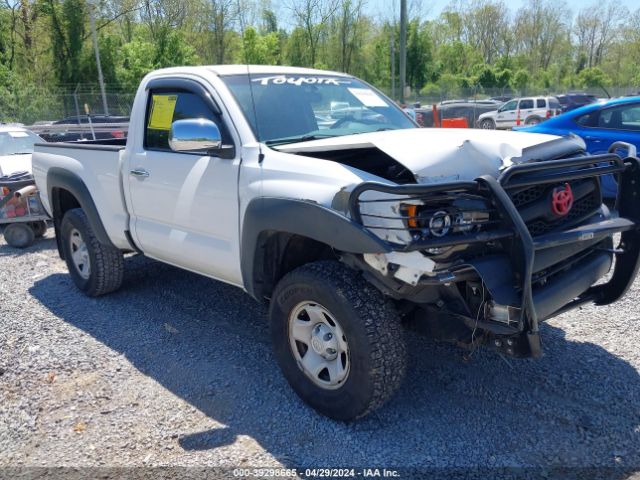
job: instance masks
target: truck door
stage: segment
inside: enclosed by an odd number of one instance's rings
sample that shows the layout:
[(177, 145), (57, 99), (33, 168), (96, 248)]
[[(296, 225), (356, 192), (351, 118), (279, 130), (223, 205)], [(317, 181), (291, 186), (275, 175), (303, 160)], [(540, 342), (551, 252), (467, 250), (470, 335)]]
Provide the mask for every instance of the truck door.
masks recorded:
[[(234, 137), (211, 93), (211, 89), (191, 80), (177, 79), (172, 83), (169, 78), (149, 85), (144, 125), (134, 143), (125, 174), (125, 189), (128, 185), (128, 199), (130, 203), (132, 236), (138, 245), (147, 256), (238, 285), (242, 284), (239, 259), (238, 194), (239, 154), (233, 154)], [(218, 127), (223, 145), (232, 146), (229, 158), (222, 158), (206, 151), (184, 153), (172, 150), (169, 139), (173, 122), (189, 119), (202, 119), (213, 122)]]
[[(518, 106), (520, 118), (520, 125), (524, 125), (527, 118), (533, 113), (534, 105), (534, 100), (530, 98), (526, 99), (521, 99)], [(513, 122), (508, 126), (513, 127), (517, 126), (517, 117), (518, 113), (516, 110), (516, 115), (514, 115)]]
[(515, 125), (516, 109), (518, 104), (518, 100), (511, 100), (498, 109), (498, 112), (496, 116), (496, 128), (507, 128), (512, 126), (511, 124)]

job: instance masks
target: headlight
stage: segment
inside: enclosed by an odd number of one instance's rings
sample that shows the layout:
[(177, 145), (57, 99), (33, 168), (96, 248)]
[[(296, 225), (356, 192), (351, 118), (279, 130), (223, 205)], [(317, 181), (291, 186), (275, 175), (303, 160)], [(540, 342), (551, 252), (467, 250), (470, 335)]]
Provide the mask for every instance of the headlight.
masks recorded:
[(449, 239), (454, 240), (459, 237), (486, 229), (492, 224), (498, 222), (494, 209), (486, 199), (480, 195), (463, 192), (428, 192), (424, 194), (407, 194), (401, 195), (372, 189), (363, 191), (358, 197), (358, 212), (362, 226), (384, 241), (404, 245), (416, 242), (429, 241), (445, 245)]
[(439, 238), (458, 233), (468, 233), (481, 230), (482, 224), (490, 221), (490, 216), (489, 212), (478, 210), (468, 210), (452, 205), (451, 207), (434, 209), (423, 205), (416, 205), (403, 203), (400, 208), (400, 212), (406, 220), (406, 225), (414, 238), (418, 237), (429, 238)]
[(451, 217), (446, 211), (442, 211), (442, 210), (437, 212), (429, 218), (428, 223), (429, 233), (433, 236), (438, 237), (442, 237), (448, 234), (451, 229), (451, 224), (452, 222)]

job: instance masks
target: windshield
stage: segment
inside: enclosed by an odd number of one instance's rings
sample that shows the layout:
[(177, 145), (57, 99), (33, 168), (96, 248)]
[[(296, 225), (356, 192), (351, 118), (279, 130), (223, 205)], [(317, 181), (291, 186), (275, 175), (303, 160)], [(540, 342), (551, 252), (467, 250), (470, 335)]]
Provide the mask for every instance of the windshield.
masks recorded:
[[(388, 99), (361, 81), (352, 78), (323, 75), (262, 75), (250, 75), (253, 93), (249, 87), (249, 77), (245, 75), (235, 75), (222, 77), (239, 104), (255, 135), (261, 141), (273, 145), (337, 136), (386, 130), (418, 128), (399, 108)], [(255, 102), (255, 112), (252, 104), (252, 92)]]
[(40, 142), (44, 141), (39, 136), (27, 131), (15, 130), (17, 131), (0, 132), (0, 156), (14, 155), (19, 154), (26, 154), (33, 153), (34, 149), (34, 143)]

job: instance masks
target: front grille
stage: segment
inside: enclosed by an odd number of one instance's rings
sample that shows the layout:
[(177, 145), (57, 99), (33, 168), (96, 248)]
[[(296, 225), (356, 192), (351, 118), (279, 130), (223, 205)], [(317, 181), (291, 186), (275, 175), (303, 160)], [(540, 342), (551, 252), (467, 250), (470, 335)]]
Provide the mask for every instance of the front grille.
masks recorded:
[(535, 237), (563, 229), (571, 228), (595, 213), (600, 207), (602, 202), (599, 181), (596, 177), (568, 182), (576, 197), (572, 207), (567, 216), (557, 217), (552, 213), (551, 200), (554, 188), (563, 187), (565, 183), (537, 185), (511, 192), (510, 196), (514, 204), (523, 217), (531, 235)]
[(541, 196), (543, 196), (548, 188), (548, 186), (542, 185), (538, 185), (526, 188), (523, 190), (513, 193), (511, 196), (512, 201), (517, 208), (519, 208), (540, 199)]

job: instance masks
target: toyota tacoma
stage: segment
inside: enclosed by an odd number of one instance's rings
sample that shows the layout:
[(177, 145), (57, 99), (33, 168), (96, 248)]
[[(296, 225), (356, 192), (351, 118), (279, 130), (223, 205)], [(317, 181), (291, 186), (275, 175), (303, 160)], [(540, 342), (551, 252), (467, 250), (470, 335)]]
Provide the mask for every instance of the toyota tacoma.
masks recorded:
[[(387, 401), (402, 382), (406, 363), (404, 325), (471, 349), (483, 344), (512, 357), (540, 356), (543, 350), (540, 327), (545, 320), (586, 303), (605, 305), (620, 299), (635, 278), (639, 255), (640, 163), (632, 154), (588, 155), (581, 139), (527, 133), (455, 129), (421, 129), (387, 97), (361, 80), (345, 74), (299, 68), (240, 65), (162, 69), (145, 76), (135, 97), (127, 139), (36, 145), (32, 167), (44, 206), (54, 220), (58, 249), (76, 286), (90, 297), (113, 292), (122, 285), (125, 254), (134, 252), (240, 287), (257, 300), (268, 302), (270, 329), (276, 359), (293, 390), (312, 407), (333, 419), (350, 420), (364, 416)], [(614, 174), (619, 185), (616, 207), (611, 210), (603, 204), (600, 177)], [(628, 146), (616, 144), (616, 153)]]

